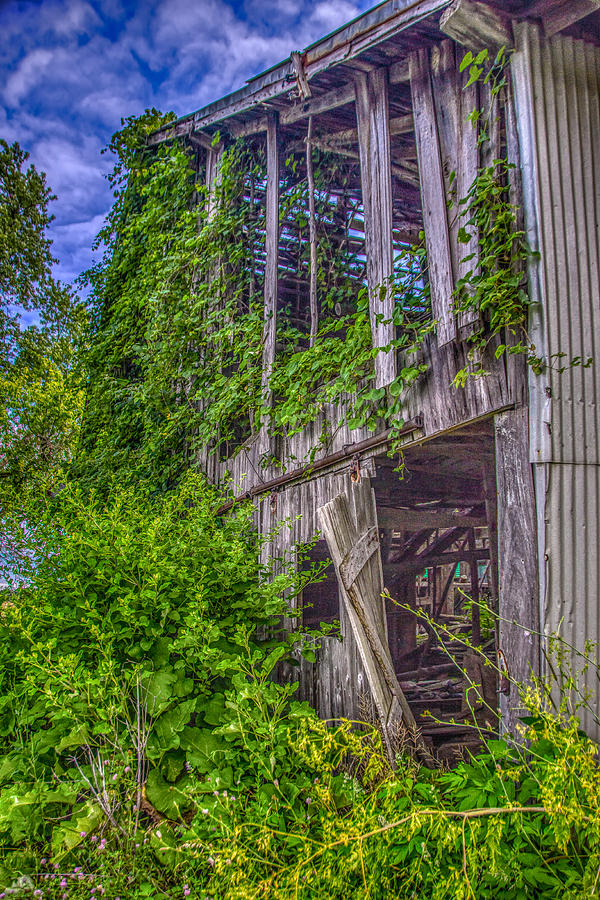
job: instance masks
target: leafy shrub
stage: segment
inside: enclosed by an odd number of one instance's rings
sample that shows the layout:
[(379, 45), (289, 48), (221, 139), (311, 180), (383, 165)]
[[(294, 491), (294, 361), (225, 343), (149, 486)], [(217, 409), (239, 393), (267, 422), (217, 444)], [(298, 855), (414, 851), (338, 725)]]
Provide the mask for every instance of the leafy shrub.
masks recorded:
[(198, 476), (189, 476), (174, 494), (154, 498), (140, 489), (114, 488), (103, 502), (69, 486), (44, 504), (45, 513), (25, 535), (21, 586), (2, 601), (0, 643), (0, 847), (0, 881), (5, 890), (50, 898), (196, 897), (318, 900), (322, 898), (568, 898), (597, 896), (600, 866), (600, 779), (597, 749), (566, 710), (551, 711), (543, 684), (523, 696), (529, 712), (521, 742), (489, 740), (486, 751), (450, 771), (428, 767), (401, 752), (391, 767), (376, 728), (345, 721), (332, 728), (294, 698), (295, 685), (272, 676), (299, 640), (311, 659), (315, 636), (286, 635), (280, 628), (287, 595), (301, 587), (294, 575), (265, 576), (248, 508), (226, 518), (215, 517), (217, 498)]
[[(232, 758), (219, 749), (228, 743), (214, 731), (223, 724), (227, 691), (246, 677), (238, 662), (243, 652), (255, 669), (262, 656), (261, 670), (268, 674), (294, 640), (281, 633), (280, 617), (288, 606), (283, 597), (298, 589), (298, 577), (286, 573), (269, 579), (260, 564), (261, 545), (251, 528), (251, 510), (242, 508), (223, 520), (213, 514), (220, 498), (196, 475), (189, 475), (176, 492), (154, 497), (140, 489), (114, 488), (107, 499), (84, 496), (78, 487), (65, 486), (56, 497), (45, 500), (25, 531), (18, 519), (12, 533), (21, 543), (19, 589), (4, 592), (0, 609), (0, 839), (5, 846), (19, 847), (17, 861), (7, 858), (7, 867), (25, 866), (22, 847), (50, 842), (58, 856), (81, 842), (76, 837), (107, 819), (114, 826), (123, 813), (122, 804), (105, 785), (108, 777), (134, 784), (136, 829), (142, 807), (157, 808), (175, 818), (191, 805), (180, 793), (191, 766), (196, 773), (214, 769), (211, 754), (218, 753), (223, 787), (233, 785)], [(279, 689), (285, 697), (292, 696), (292, 686)]]

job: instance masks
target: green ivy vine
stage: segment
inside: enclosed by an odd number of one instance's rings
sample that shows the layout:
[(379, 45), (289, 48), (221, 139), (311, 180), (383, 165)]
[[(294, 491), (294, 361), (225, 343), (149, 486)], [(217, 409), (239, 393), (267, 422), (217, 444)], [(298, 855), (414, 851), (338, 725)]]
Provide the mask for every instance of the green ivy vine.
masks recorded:
[[(219, 175), (209, 197), (202, 153), (183, 140), (148, 148), (146, 136), (166, 119), (153, 110), (127, 122), (109, 145), (117, 160), (111, 181), (116, 201), (99, 239), (107, 249), (102, 263), (85, 277), (91, 286), (95, 328), (89, 357), (90, 378), (84, 427), (85, 459), (93, 468), (134, 472), (165, 488), (174, 483), (205, 447), (228, 459), (266, 424), (272, 435), (291, 436), (315, 420), (326, 404), (339, 404), (349, 428), (401, 427), (406, 391), (428, 370), (419, 351), (436, 326), (431, 315), (424, 234), (414, 246), (403, 246), (395, 259), (393, 279), (380, 290), (394, 292), (395, 350), (401, 365), (396, 379), (384, 389), (375, 387), (374, 358), (383, 348), (373, 348), (364, 265), (351, 234), (357, 206), (346, 189), (352, 162), (329, 152), (313, 149), (317, 243), (317, 280), (320, 308), (316, 339), (309, 341), (308, 303), (289, 291), (280, 300), (277, 316), (277, 352), (270, 382), (273, 404), (266, 408), (261, 385), (264, 275), (261, 253), (264, 241), (266, 165), (263, 149), (249, 142), (230, 144), (220, 155)], [(480, 169), (466, 196), (455, 200), (459, 242), (466, 244), (476, 235), (478, 246), (472, 269), (455, 285), (455, 313), (475, 312), (480, 325), (470, 334), (470, 363), (456, 374), (453, 384), (463, 387), (470, 377), (486, 374), (479, 360), (494, 337), (501, 335), (495, 353), (524, 353), (533, 368), (542, 365), (527, 335), (528, 304), (524, 264), (531, 255), (508, 192), (512, 165), (506, 158), (496, 158)], [(301, 285), (309, 281), (308, 183), (299, 152), (289, 153), (280, 184), (281, 267)], [(460, 70), (470, 67), (468, 84), (480, 79), (492, 100), (505, 88), (507, 55), (501, 50), (492, 62), (486, 52), (465, 55)], [(472, 112), (482, 146), (488, 141), (490, 111)]]
[[(351, 202), (332, 204), (327, 187), (333, 178), (344, 189), (344, 161), (315, 150), (315, 174), (320, 320), (315, 342), (309, 347), (308, 324), (289, 303), (278, 310), (276, 363), (271, 377), (274, 405), (265, 409), (261, 385), (264, 274), (259, 259), (264, 230), (265, 161), (263, 151), (237, 142), (222, 152), (218, 179), (209, 201), (204, 172), (191, 148), (180, 141), (150, 149), (145, 144), (146, 135), (162, 121), (154, 110), (139, 119), (127, 121), (110, 145), (118, 160), (111, 180), (116, 201), (98, 241), (107, 248), (102, 263), (85, 275), (92, 288), (94, 331), (88, 360), (90, 373), (83, 454), (87, 470), (121, 470), (169, 487), (204, 446), (228, 456), (267, 421), (272, 434), (293, 435), (314, 420), (325, 404), (344, 401), (351, 428), (398, 420), (403, 389), (422, 373), (422, 365), (407, 364), (389, 389), (375, 389), (372, 343), (364, 265), (348, 238), (356, 211)], [(394, 346), (409, 351), (431, 327), (428, 314), (428, 288), (424, 278), (425, 253), (422, 240), (418, 247), (405, 247), (397, 259), (392, 287), (396, 295), (394, 320), (400, 331)], [(308, 273), (307, 225), (308, 193), (306, 179), (297, 175), (297, 156), (287, 160), (281, 193), (281, 232), (297, 250), (292, 262), (301, 279)]]

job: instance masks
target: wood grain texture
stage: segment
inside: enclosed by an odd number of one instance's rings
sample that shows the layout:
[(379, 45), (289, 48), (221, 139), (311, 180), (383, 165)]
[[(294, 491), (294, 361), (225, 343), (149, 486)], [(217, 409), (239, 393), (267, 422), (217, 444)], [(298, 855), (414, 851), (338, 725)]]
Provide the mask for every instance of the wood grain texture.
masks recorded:
[[(365, 228), (365, 241), (371, 324), (374, 347), (388, 347), (394, 338), (395, 330), (392, 322), (393, 296), (390, 283), (393, 275), (392, 217), (392, 190), (387, 73), (383, 68), (367, 73), (358, 73), (355, 77), (357, 118)], [(394, 351), (379, 352), (375, 359), (376, 387), (384, 386), (394, 380), (396, 372)]]
[[(366, 551), (361, 558), (364, 562), (360, 569), (352, 567), (353, 579), (347, 581), (347, 589), (342, 592), (347, 613), (366, 673), (388, 747), (392, 747), (391, 735), (393, 727), (401, 722), (414, 727), (414, 719), (395, 675), (389, 650), (381, 597), (383, 582), (378, 542), (375, 552)], [(374, 531), (377, 537), (377, 524), (373, 493), (368, 479), (362, 479), (358, 485), (350, 485), (350, 496), (341, 494), (318, 509), (319, 520), (340, 579), (342, 575), (340, 570), (367, 533)], [(367, 532), (363, 530), (368, 523)]]
[(512, 45), (512, 35), (508, 18), (497, 10), (484, 3), (473, 0), (454, 0), (450, 7), (443, 12), (440, 21), (440, 29), (454, 41), (464, 46), (475, 53), (485, 48), (498, 49), (503, 46), (509, 49)]
[[(472, 270), (478, 269), (478, 236), (474, 232), (469, 243), (459, 242), (459, 232), (466, 224), (465, 207), (459, 203), (467, 194), (478, 172), (479, 159), (477, 129), (466, 119), (478, 106), (478, 93), (476, 83), (466, 88), (467, 75), (459, 72), (460, 53), (457, 58), (454, 44), (450, 41), (445, 41), (433, 48), (431, 54), (432, 84), (441, 161), (444, 178), (452, 272), (454, 285)], [(458, 315), (458, 326), (462, 328), (480, 319), (476, 310), (467, 310)]]
[(438, 322), (436, 332), (439, 346), (443, 346), (455, 339), (456, 333), (452, 294), (454, 287), (444, 179), (438, 134), (436, 112), (430, 72), (429, 50), (421, 49), (411, 54), (409, 61), (412, 101), (419, 164), (424, 226), (428, 258), (432, 311), (434, 319)]
[(308, 122), (308, 130), (306, 142), (306, 164), (308, 188), (309, 222), (309, 243), (310, 247), (309, 278), (310, 331), (309, 346), (313, 346), (317, 337), (319, 318), (318, 313), (317, 290), (317, 243), (315, 209), (315, 191), (312, 155), (313, 151), (312, 143), (313, 133), (313, 117), (310, 116)]
[[(527, 407), (504, 412), (495, 417), (496, 469), (498, 512), (499, 609), (500, 614), (499, 645), (506, 658), (511, 678), (523, 686), (530, 683), (532, 674), (539, 674), (540, 657), (539, 630), (540, 624), (538, 594), (537, 531), (534, 489), (529, 454)], [(521, 708), (517, 687), (511, 684), (509, 693), (501, 698), (502, 720), (508, 731), (514, 730)]]
[[(270, 379), (275, 359), (277, 312), (278, 265), (279, 251), (279, 166), (278, 123), (276, 114), (270, 114), (268, 118), (267, 137), (267, 164), (265, 262), (262, 379), (263, 401), (267, 407), (271, 406), (272, 398)], [(270, 446), (266, 422), (261, 429), (260, 447), (262, 453), (267, 452)]]

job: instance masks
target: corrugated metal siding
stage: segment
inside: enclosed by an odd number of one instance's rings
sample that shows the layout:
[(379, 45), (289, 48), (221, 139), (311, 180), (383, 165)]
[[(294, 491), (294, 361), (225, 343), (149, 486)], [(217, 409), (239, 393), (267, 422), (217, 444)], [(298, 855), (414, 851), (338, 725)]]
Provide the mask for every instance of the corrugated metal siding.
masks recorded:
[[(546, 506), (546, 537), (545, 544), (547, 591), (546, 616), (546, 629), (548, 633), (557, 632), (580, 653), (584, 652), (587, 640), (597, 645), (591, 655), (593, 660), (598, 660), (597, 646), (600, 642), (600, 622), (598, 592), (600, 581), (600, 556), (598, 538), (598, 521), (600, 513), (600, 467), (592, 465), (551, 464), (549, 468), (549, 477)], [(597, 667), (593, 662), (582, 681), (582, 686), (590, 692), (597, 717), (599, 713)], [(591, 711), (582, 715), (582, 726), (596, 738), (600, 738), (600, 730)], [(575, 669), (583, 668), (583, 660), (576, 652), (570, 657)]]
[[(540, 251), (540, 260), (531, 266), (531, 333), (538, 352), (553, 364), (543, 375), (530, 378), (530, 449), (536, 470), (540, 563), (542, 621), (547, 632), (558, 631), (575, 649), (570, 658), (579, 667), (586, 640), (600, 643), (599, 586), (600, 449), (599, 445), (600, 347), (600, 50), (586, 42), (558, 35), (546, 41), (534, 24), (517, 24), (514, 29), (517, 48), (513, 62), (521, 151), (527, 226), (531, 245)], [(569, 367), (560, 375), (555, 369), (578, 357), (594, 359), (591, 368)], [(586, 677), (598, 710), (597, 673), (591, 670)], [(597, 738), (600, 734), (592, 714), (584, 715), (584, 724)]]
[[(534, 188), (533, 209), (537, 227), (537, 242), (541, 255), (538, 271), (542, 305), (533, 309), (532, 327), (538, 351), (552, 363), (544, 374), (532, 380), (532, 462), (547, 462), (600, 464), (600, 448), (598, 443), (600, 383), (600, 105), (600, 49), (581, 41), (558, 35), (549, 40), (542, 39), (536, 26), (523, 23), (515, 26), (518, 50), (515, 57), (518, 115), (523, 143), (531, 142), (532, 158), (524, 169), (526, 194)], [(576, 357), (592, 357), (596, 363), (588, 369), (568, 366), (562, 374), (555, 370)]]

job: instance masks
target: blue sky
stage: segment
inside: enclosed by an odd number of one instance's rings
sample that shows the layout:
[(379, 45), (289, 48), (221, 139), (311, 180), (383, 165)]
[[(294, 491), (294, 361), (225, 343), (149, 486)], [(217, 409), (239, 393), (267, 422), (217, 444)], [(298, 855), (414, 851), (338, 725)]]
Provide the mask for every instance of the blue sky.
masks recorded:
[(369, 0), (138, 0), (0, 0), (0, 136), (9, 142), (17, 141), (29, 152), (35, 165), (47, 173), (49, 183), (58, 198), (51, 206), (56, 219), (51, 228), (55, 254), (60, 258), (57, 275), (69, 282), (92, 262), (91, 245), (112, 200), (104, 177), (111, 166), (110, 158), (99, 154), (124, 117), (153, 106), (182, 116), (242, 85), (246, 79), (300, 49), (373, 5)]

